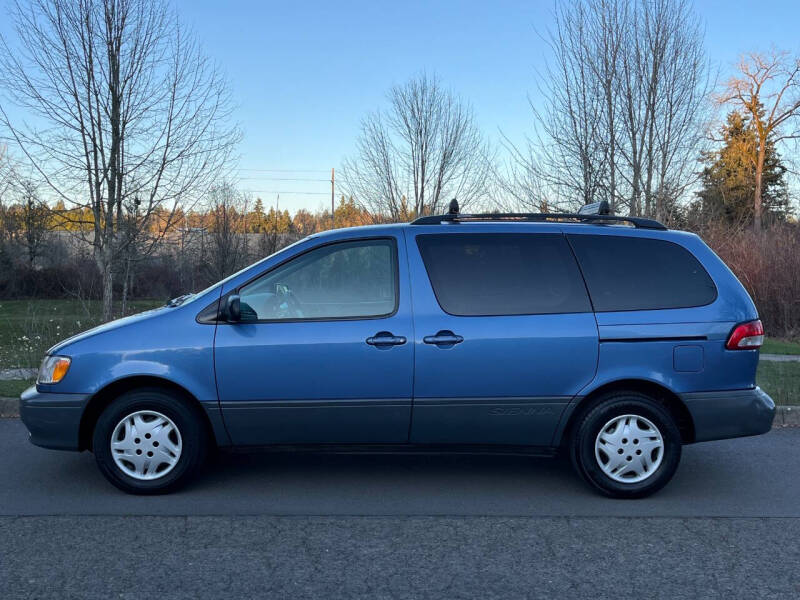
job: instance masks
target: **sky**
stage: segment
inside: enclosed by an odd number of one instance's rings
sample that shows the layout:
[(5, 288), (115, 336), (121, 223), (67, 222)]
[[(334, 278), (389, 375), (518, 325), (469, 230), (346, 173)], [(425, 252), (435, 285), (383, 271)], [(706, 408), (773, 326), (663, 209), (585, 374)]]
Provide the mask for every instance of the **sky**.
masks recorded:
[[(477, 122), (489, 137), (498, 142), (501, 132), (519, 143), (533, 130), (529, 101), (537, 99), (536, 73), (542, 71), (549, 52), (541, 36), (552, 25), (552, 0), (437, 1), (431, 0), (316, 2), (174, 0), (180, 18), (195, 31), (209, 57), (226, 73), (236, 105), (236, 118), (245, 133), (240, 148), (240, 185), (273, 206), (280, 191), (280, 208), (313, 210), (330, 204), (330, 168), (337, 168), (353, 153), (360, 120), (371, 111), (385, 106), (387, 89), (422, 72), (438, 75), (443, 84), (472, 105)], [(769, 11), (754, 12), (753, 0), (696, 0), (696, 11), (705, 28), (708, 55), (724, 79), (741, 52), (777, 48), (800, 52), (800, 2), (796, 0), (769, 0)], [(0, 0), (0, 34), (9, 35), (7, 13), (10, 0)], [(316, 181), (287, 181), (291, 179), (310, 179)]]

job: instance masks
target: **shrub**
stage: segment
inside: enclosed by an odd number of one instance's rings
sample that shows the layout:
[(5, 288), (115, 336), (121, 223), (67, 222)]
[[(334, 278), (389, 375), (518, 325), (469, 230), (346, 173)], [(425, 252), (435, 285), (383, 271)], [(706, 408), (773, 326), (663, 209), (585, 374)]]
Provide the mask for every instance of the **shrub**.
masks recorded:
[(788, 338), (800, 338), (800, 225), (796, 223), (776, 224), (759, 235), (750, 229), (739, 230), (719, 225), (711, 225), (698, 232), (713, 250), (720, 256), (737, 276), (753, 298), (768, 336)]

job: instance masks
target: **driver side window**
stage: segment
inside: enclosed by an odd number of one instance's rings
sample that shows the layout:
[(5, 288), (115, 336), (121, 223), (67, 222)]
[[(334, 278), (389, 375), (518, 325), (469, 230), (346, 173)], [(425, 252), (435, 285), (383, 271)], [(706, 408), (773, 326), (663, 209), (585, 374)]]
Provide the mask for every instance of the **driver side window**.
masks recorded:
[(305, 253), (278, 267), (240, 289), (241, 321), (359, 318), (371, 318), (389, 315), (395, 311), (397, 299), (397, 275), (395, 243), (390, 238), (337, 243), (323, 246)]

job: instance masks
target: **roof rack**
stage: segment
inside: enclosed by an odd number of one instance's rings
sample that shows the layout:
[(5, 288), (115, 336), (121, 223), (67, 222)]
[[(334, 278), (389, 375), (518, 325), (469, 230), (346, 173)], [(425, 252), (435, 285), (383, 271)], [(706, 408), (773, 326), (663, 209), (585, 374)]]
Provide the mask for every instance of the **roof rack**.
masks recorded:
[(628, 223), (637, 228), (659, 230), (668, 229), (661, 222), (652, 219), (611, 215), (607, 200), (586, 205), (580, 209), (578, 213), (490, 213), (468, 214), (459, 212), (457, 200), (453, 199), (450, 204), (448, 213), (443, 215), (433, 215), (421, 217), (411, 222), (412, 225), (435, 225), (447, 223), (488, 222), (494, 221), (517, 222), (577, 221), (582, 223), (601, 224)]

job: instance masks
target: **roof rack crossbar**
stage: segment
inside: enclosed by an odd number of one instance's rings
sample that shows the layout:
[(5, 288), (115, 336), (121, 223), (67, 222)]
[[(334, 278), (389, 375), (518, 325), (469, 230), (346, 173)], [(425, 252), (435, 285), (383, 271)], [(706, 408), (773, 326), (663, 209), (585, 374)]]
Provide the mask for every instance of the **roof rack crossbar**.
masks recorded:
[(621, 216), (606, 214), (552, 213), (483, 213), (477, 214), (452, 213), (443, 215), (433, 215), (420, 217), (410, 223), (414, 225), (435, 225), (446, 223), (506, 221), (517, 222), (539, 222), (571, 220), (581, 222), (598, 224), (609, 223), (631, 223), (635, 228), (662, 230), (667, 229), (663, 224), (656, 220), (639, 217)]

